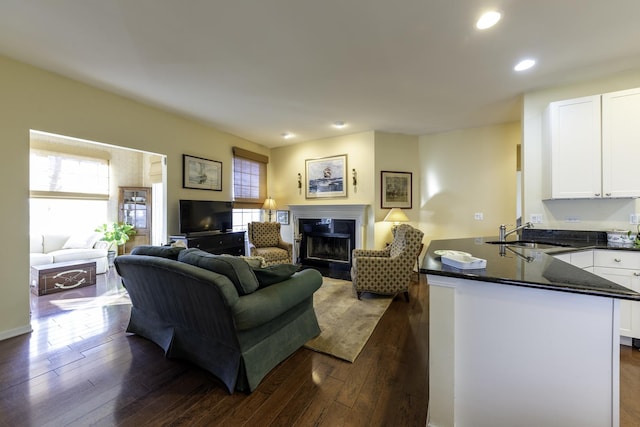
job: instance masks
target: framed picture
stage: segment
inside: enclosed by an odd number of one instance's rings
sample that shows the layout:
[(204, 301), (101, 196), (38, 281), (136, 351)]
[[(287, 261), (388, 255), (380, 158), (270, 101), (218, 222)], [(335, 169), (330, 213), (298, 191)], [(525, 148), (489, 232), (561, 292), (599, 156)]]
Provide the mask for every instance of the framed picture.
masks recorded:
[(222, 191), (222, 163), (217, 161), (201, 158), (183, 154), (183, 188), (197, 189), (218, 191)]
[(396, 208), (412, 209), (412, 172), (381, 171), (381, 209)]
[(276, 221), (284, 225), (289, 225), (289, 211), (287, 210), (277, 210), (276, 213)]
[(347, 197), (346, 173), (347, 167), (347, 154), (337, 156), (315, 159), (306, 160), (306, 199), (324, 198)]

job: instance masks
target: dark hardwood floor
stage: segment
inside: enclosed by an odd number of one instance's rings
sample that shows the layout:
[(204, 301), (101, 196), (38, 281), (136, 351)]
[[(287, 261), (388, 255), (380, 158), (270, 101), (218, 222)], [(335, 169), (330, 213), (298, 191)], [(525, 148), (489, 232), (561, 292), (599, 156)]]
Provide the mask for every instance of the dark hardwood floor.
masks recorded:
[[(0, 426), (174, 425), (233, 426), (425, 426), (428, 397), (428, 288), (424, 282), (412, 284), (410, 303), (396, 297), (360, 355), (353, 364), (305, 349), (299, 350), (273, 370), (251, 395), (236, 393), (230, 396), (212, 375), (186, 362), (165, 359), (160, 348), (145, 339), (124, 333), (130, 308), (115, 271), (100, 276), (96, 286), (38, 297), (32, 296), (33, 333), (0, 342)], [(621, 393), (620, 418), (622, 427), (640, 426), (640, 350), (622, 346), (621, 351)]]
[(130, 308), (115, 271), (99, 276), (96, 286), (31, 298), (33, 333), (0, 342), (0, 426), (174, 425), (233, 426), (425, 426), (428, 392), (428, 288), (423, 284), (413, 283), (410, 303), (396, 297), (357, 360), (353, 364), (302, 348), (275, 368), (252, 394), (235, 393), (231, 396), (212, 375), (186, 362), (165, 359), (162, 350), (153, 343), (137, 336), (125, 334)]

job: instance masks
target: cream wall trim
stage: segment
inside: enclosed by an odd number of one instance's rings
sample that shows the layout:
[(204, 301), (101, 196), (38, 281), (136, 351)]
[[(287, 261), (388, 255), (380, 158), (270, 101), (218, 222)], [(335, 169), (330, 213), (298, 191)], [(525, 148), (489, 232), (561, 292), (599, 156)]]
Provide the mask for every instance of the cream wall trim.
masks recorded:
[(28, 324), (23, 326), (9, 330), (1, 331), (0, 334), (0, 341), (3, 340), (11, 338), (32, 332), (32, 329), (30, 324)]

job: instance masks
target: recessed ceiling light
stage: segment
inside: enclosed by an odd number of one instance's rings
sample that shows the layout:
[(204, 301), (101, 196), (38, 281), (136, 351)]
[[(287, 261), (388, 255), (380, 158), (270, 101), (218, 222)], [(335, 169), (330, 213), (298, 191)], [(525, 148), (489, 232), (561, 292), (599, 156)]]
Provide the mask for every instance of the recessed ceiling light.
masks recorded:
[(333, 127), (338, 129), (342, 129), (342, 128), (346, 127), (346, 123), (343, 121), (336, 121), (333, 123)]
[(289, 139), (294, 137), (295, 135), (293, 133), (287, 132), (285, 132), (280, 135), (285, 139)]
[(496, 11), (490, 11), (485, 13), (480, 17), (476, 23), (476, 28), (482, 30), (490, 28), (494, 26), (501, 18), (501, 13)]
[(532, 68), (536, 63), (537, 62), (533, 59), (523, 59), (525, 60), (521, 60), (519, 63), (518, 62), (514, 68), (515, 71), (523, 71)]

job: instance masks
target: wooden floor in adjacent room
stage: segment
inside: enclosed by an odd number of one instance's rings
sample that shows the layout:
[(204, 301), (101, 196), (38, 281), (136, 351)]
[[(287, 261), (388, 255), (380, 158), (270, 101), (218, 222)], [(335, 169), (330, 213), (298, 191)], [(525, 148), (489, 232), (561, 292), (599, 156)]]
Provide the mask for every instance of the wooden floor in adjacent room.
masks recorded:
[[(131, 308), (114, 270), (100, 276), (96, 286), (38, 297), (32, 296), (33, 333), (0, 342), (0, 426), (176, 425), (235, 426), (425, 426), (428, 392), (428, 287), (422, 282), (411, 285), (409, 303), (397, 297), (383, 317), (363, 351), (353, 364), (305, 349), (299, 350), (273, 370), (251, 395), (236, 393), (230, 396), (212, 375), (186, 362), (165, 359), (160, 348), (145, 339), (124, 333)], [(627, 347), (621, 347), (621, 393), (620, 418), (622, 427), (640, 426), (640, 351)]]
[(130, 308), (117, 276), (113, 270), (99, 277), (96, 286), (31, 298), (33, 333), (0, 342), (0, 426), (176, 425), (237, 426), (424, 426), (427, 413), (428, 391), (428, 290), (424, 283), (412, 285), (410, 303), (397, 296), (384, 315), (363, 351), (353, 364), (302, 348), (275, 368), (251, 395), (239, 393), (230, 395), (212, 375), (186, 362), (166, 359), (158, 346), (138, 336), (125, 334)]

